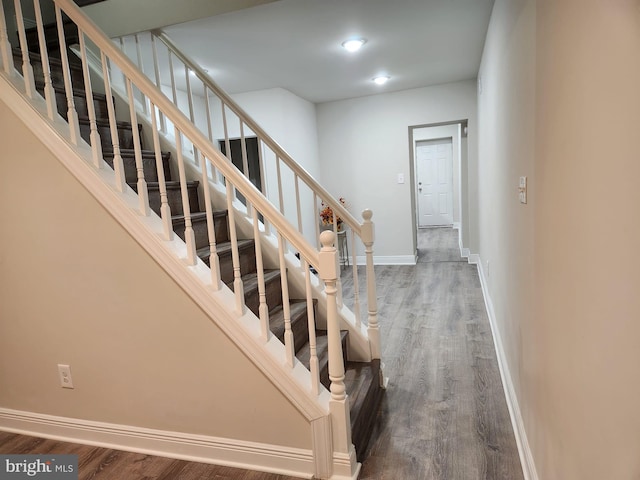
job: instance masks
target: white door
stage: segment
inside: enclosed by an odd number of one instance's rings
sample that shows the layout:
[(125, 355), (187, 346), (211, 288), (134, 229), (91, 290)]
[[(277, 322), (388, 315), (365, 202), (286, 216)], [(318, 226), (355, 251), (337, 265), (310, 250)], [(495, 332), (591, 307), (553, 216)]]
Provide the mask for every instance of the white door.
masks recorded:
[(453, 188), (452, 139), (442, 139), (416, 142), (416, 160), (417, 182), (416, 189), (418, 197), (417, 207), (418, 227), (453, 225)]

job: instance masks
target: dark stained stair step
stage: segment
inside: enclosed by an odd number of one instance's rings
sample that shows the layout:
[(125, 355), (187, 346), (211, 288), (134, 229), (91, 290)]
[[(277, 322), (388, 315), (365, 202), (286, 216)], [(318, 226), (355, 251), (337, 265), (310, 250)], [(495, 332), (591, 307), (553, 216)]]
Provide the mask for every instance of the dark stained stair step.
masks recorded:
[[(316, 352), (319, 362), (320, 381), (328, 390), (330, 387), (330, 383), (328, 365), (328, 341), (327, 332), (323, 330), (316, 330)], [(310, 369), (310, 345), (308, 343), (300, 349), (296, 355), (300, 362), (308, 369)], [(348, 345), (348, 331), (341, 331), (340, 333), (342, 342), (343, 360), (346, 366), (346, 360)]]
[[(308, 343), (309, 336), (307, 310), (307, 304), (306, 300), (289, 300), (291, 328), (294, 338), (294, 351), (297, 353), (304, 345)], [(285, 334), (284, 311), (282, 304), (276, 308), (269, 312), (269, 322), (271, 331), (283, 344)]]
[[(231, 242), (225, 241), (221, 243), (216, 242), (216, 250), (218, 255), (220, 267), (220, 274), (221, 280), (225, 283), (232, 283), (234, 276)], [(237, 241), (241, 275), (256, 272), (255, 249), (255, 244), (253, 239), (241, 239)], [(206, 264), (210, 266), (210, 247), (209, 246), (198, 250), (197, 254)]]
[[(137, 172), (135, 160), (135, 153), (133, 149), (121, 149), (121, 156), (123, 160), (126, 182), (131, 184), (137, 182)], [(145, 179), (148, 182), (158, 182), (155, 152), (142, 149), (141, 154)], [(170, 181), (171, 179), (170, 164), (171, 152), (162, 152), (162, 158), (165, 180)], [(103, 158), (113, 169), (113, 149), (103, 149)]]
[[(167, 181), (165, 183), (168, 203), (170, 207), (172, 215), (184, 215), (183, 207), (181, 186), (179, 181)], [(159, 215), (161, 206), (160, 185), (158, 182), (147, 182), (147, 188), (150, 208)], [(197, 181), (186, 182), (186, 186), (188, 194), (190, 212), (199, 212), (198, 190), (199, 182)], [(130, 186), (137, 191), (136, 187), (136, 183), (132, 182)]]
[[(190, 218), (195, 236), (196, 249), (201, 249), (206, 247), (209, 245), (206, 212), (191, 212)], [(180, 238), (185, 239), (185, 231), (186, 225), (185, 223), (186, 219), (184, 215), (172, 215), (173, 230)]]
[[(130, 122), (117, 121), (116, 126), (118, 133), (119, 149), (134, 149), (134, 130)], [(97, 130), (100, 136), (102, 148), (105, 150), (113, 150), (113, 143), (111, 137), (111, 130), (110, 121), (99, 119), (96, 123)], [(90, 124), (89, 119), (80, 117), (79, 124), (81, 136), (89, 143), (90, 141)], [(144, 142), (142, 134), (142, 125), (138, 123), (136, 135), (139, 135), (141, 148), (144, 149)]]
[[(266, 300), (269, 312), (282, 304), (282, 291), (280, 270), (265, 270), (264, 273)], [(259, 316), (259, 296), (257, 272), (242, 276), (245, 298), (245, 306), (257, 316)], [(234, 291), (233, 281), (226, 284)]]
[(371, 362), (347, 362), (345, 374), (345, 384), (349, 401), (352, 432), (352, 441), (356, 449), (358, 461), (362, 462), (366, 457), (367, 449), (378, 415), (379, 408), (384, 391), (380, 385), (380, 360), (376, 359)]

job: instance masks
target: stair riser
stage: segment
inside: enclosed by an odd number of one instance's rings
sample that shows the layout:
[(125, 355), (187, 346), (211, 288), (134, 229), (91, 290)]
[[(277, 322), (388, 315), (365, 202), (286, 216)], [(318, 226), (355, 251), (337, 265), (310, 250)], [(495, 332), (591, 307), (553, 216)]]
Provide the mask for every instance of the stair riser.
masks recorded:
[[(118, 133), (119, 147), (121, 149), (133, 149), (134, 147), (133, 130), (130, 125), (119, 122), (117, 126)], [(110, 125), (107, 123), (101, 122), (96, 125), (100, 137), (102, 149), (113, 150), (113, 144), (111, 137)], [(90, 140), (90, 122), (86, 119), (80, 119), (79, 122), (81, 135), (89, 144)], [(141, 148), (144, 149), (144, 143), (141, 133), (141, 125), (138, 125), (138, 133), (140, 140)]]
[[(79, 91), (74, 91), (74, 104), (78, 116), (84, 118), (88, 118), (89, 116), (85, 94)], [(97, 120), (108, 120), (108, 113), (106, 101), (103, 97), (94, 96), (94, 110)], [(67, 113), (68, 107), (65, 91), (56, 90), (55, 93), (57, 109), (59, 113), (63, 118), (67, 119)], [(43, 86), (38, 85), (38, 89), (43, 95)]]
[[(135, 162), (135, 158), (132, 154), (126, 153), (122, 155), (125, 173), (126, 183), (137, 183), (137, 171)], [(147, 182), (158, 182), (158, 177), (155, 157), (144, 156), (142, 158), (144, 177)], [(165, 155), (163, 158), (163, 162), (165, 178), (167, 181), (171, 179), (169, 163), (170, 155)], [(104, 152), (104, 159), (107, 164), (113, 168), (113, 154), (110, 152)]]
[[(195, 236), (196, 249), (200, 249), (209, 245), (206, 218), (202, 219), (192, 219), (192, 228), (194, 232)], [(178, 236), (184, 240), (185, 224), (174, 224), (174, 231)]]
[[(178, 188), (167, 188), (167, 200), (171, 210), (171, 215), (184, 215), (181, 190)], [(161, 199), (159, 188), (149, 188), (148, 191), (150, 208), (160, 216)], [(198, 191), (198, 187), (194, 185), (195, 186), (188, 186), (187, 189), (189, 197), (189, 204), (190, 212), (195, 212), (199, 211)]]
[(305, 309), (300, 315), (295, 317), (291, 319), (291, 326), (294, 337), (294, 349), (296, 353), (309, 341), (309, 332), (307, 310)]
[[(239, 250), (240, 270), (242, 275), (256, 272), (255, 248), (253, 244), (240, 249)], [(224, 283), (230, 283), (234, 280), (233, 264), (231, 251), (219, 256), (220, 270), (221, 278)]]
[[(273, 309), (282, 304), (282, 290), (280, 277), (278, 276), (265, 283), (266, 300), (269, 310)], [(245, 292), (245, 304), (248, 309), (252, 311), (255, 315), (259, 316), (259, 294), (257, 288), (249, 292)]]
[[(54, 86), (63, 89), (64, 87), (64, 79), (62, 67), (59, 59), (52, 57), (49, 62), (51, 81)], [(84, 90), (84, 80), (81, 66), (77, 65), (71, 65), (70, 72), (72, 87)], [(34, 55), (30, 53), (30, 59), (34, 75), (34, 80), (38, 83), (45, 83), (44, 71), (41, 62), (39, 58), (34, 58)], [(22, 59), (20, 53), (14, 50), (13, 53), (14, 65), (17, 70), (22, 73)]]

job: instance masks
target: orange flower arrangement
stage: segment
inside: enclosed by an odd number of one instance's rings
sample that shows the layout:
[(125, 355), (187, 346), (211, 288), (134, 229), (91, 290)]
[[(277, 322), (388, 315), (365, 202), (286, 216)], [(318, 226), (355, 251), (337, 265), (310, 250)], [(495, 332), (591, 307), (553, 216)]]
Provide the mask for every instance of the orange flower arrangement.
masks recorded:
[[(334, 221), (334, 213), (332, 208), (328, 205), (322, 202), (321, 206), (322, 208), (319, 214), (323, 226), (333, 225)], [(340, 217), (336, 215), (337, 230), (340, 231), (342, 230), (343, 221)], [(342, 205), (346, 207), (346, 202), (344, 197), (340, 197), (339, 201)]]

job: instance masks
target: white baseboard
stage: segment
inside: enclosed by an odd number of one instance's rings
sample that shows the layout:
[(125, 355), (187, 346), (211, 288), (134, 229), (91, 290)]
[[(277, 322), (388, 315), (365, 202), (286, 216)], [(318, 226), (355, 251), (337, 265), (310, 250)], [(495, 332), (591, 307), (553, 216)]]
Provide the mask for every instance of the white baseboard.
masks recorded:
[(304, 478), (313, 478), (314, 464), (313, 452), (309, 450), (223, 438), (177, 432), (166, 431), (123, 425), (82, 420), (0, 408), (0, 430), (70, 442), (197, 462), (206, 463)]
[[(479, 265), (480, 263), (479, 255), (477, 254), (473, 254), (469, 253), (467, 256), (469, 265), (470, 264), (474, 264)], [(484, 292), (484, 288), (483, 286), (483, 290)]]
[[(417, 261), (417, 255), (399, 255), (397, 256), (374, 256), (373, 259), (375, 265), (416, 265)], [(366, 256), (357, 256), (356, 259), (358, 265), (366, 265)]]
[(453, 222), (452, 227), (453, 229), (460, 230), (461, 228), (461, 223), (459, 222)]
[(473, 254), (469, 256), (469, 262), (477, 265), (480, 280), (495, 347), (503, 387), (521, 462), (522, 467), (525, 480), (538, 480), (538, 477), (533, 457), (528, 440), (521, 412), (515, 391), (506, 356), (497, 324), (495, 313), (491, 297), (488, 291), (487, 282), (479, 255)]

